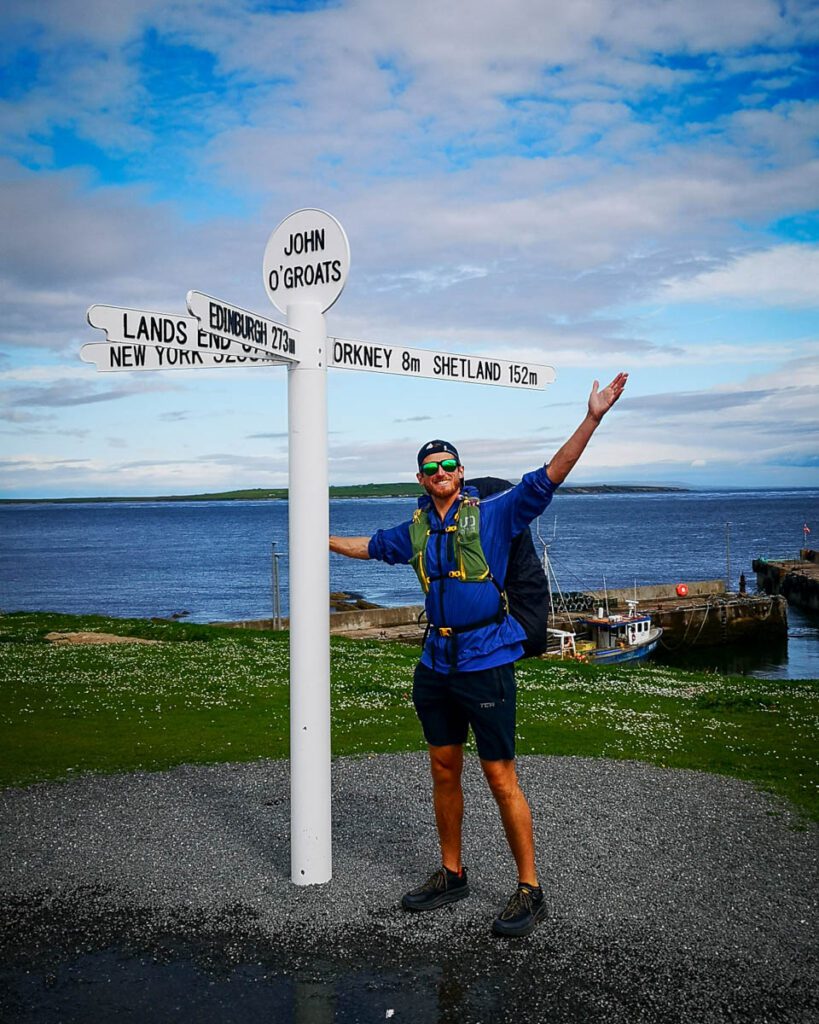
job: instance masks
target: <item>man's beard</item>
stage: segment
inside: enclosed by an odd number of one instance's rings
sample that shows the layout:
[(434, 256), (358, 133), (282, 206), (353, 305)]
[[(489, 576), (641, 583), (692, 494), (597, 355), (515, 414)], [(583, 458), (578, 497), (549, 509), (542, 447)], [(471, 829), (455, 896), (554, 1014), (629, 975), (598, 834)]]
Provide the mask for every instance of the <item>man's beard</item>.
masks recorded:
[(461, 489), (463, 482), (461, 475), (452, 475), (443, 480), (436, 482), (432, 479), (424, 480), (426, 492), (432, 496), (439, 498), (448, 498), (457, 493)]

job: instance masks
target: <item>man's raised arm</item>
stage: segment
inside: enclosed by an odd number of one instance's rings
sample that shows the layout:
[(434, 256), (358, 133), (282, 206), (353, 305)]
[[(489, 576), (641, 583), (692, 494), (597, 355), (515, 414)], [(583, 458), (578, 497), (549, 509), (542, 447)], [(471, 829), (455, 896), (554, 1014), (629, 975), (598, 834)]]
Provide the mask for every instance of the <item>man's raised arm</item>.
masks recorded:
[(329, 546), (331, 551), (348, 557), (366, 560), (370, 559), (369, 550), (369, 537), (355, 537), (333, 536), (331, 535), (329, 539)]
[(556, 485), (561, 484), (582, 455), (592, 435), (599, 425), (603, 417), (619, 398), (625, 388), (628, 378), (628, 373), (619, 373), (607, 387), (598, 392), (599, 382), (595, 379), (589, 399), (587, 413), (582, 423), (546, 466), (549, 478)]

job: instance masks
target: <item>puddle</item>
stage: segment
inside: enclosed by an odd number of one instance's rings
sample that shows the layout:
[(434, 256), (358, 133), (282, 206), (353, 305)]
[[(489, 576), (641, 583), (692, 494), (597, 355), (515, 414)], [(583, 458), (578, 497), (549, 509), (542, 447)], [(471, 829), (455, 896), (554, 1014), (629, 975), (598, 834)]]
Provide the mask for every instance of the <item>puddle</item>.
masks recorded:
[(187, 957), (164, 962), (149, 955), (140, 956), (116, 947), (79, 955), (43, 969), (0, 971), (4, 993), (0, 1002), (3, 1024), (84, 1024), (99, 1022), (168, 1024), (191, 1021), (201, 1024), (349, 1024), (366, 1021), (433, 1022), (498, 1021), (500, 993), (491, 994), (481, 983), (469, 988), (450, 967), (422, 966), (399, 971), (325, 968), (291, 976), (273, 971), (261, 964), (241, 964), (219, 971), (208, 970)]
[(89, 891), (83, 896), (6, 898), (0, 935), (0, 1021), (4, 1024), (332, 1024), (383, 1022), (422, 1024), (572, 1024), (737, 1024), (765, 1020), (771, 1023), (811, 1019), (816, 1006), (809, 969), (781, 957), (771, 966), (751, 957), (658, 938), (658, 931), (611, 934), (572, 926), (570, 922), (544, 922), (536, 938), (500, 942), (483, 932), (421, 943), (408, 927), (399, 938), (365, 928), (332, 946), (321, 945), (308, 927), (275, 937), (254, 928), (254, 919), (238, 905), (217, 918), (184, 910), (158, 917), (147, 911), (102, 903)]

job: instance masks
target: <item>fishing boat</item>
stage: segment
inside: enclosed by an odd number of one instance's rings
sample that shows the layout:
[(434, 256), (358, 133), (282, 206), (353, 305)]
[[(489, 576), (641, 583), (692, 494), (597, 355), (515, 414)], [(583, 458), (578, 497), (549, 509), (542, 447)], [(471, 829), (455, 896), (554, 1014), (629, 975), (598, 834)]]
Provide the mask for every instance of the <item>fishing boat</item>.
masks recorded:
[(598, 615), (579, 617), (578, 624), (588, 630), (591, 639), (575, 639), (575, 647), (578, 655), (596, 664), (609, 664), (643, 659), (654, 650), (663, 632), (662, 628), (653, 625), (650, 614), (638, 612), (636, 601), (628, 601), (628, 611), (626, 615), (606, 614), (603, 608), (598, 608)]
[(663, 632), (662, 628), (653, 626), (650, 614), (637, 612), (634, 602), (630, 602), (628, 615), (605, 614), (604, 609), (600, 608), (597, 615), (577, 617), (578, 632), (547, 628), (548, 638), (547, 657), (564, 659), (571, 658), (599, 664), (609, 664), (643, 659), (654, 650)]

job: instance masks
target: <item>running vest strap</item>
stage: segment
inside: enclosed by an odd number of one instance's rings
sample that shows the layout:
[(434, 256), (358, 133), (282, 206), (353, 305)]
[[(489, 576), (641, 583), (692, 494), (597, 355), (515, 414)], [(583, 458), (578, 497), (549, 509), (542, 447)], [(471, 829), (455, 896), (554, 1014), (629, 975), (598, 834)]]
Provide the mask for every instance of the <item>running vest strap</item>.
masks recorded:
[[(480, 536), (480, 500), (464, 494), (454, 516), (452, 525), (441, 528), (432, 528), (428, 511), (419, 507), (415, 512), (409, 530), (413, 553), (411, 562), (425, 595), (429, 593), (431, 583), (451, 579), (461, 582), (491, 582), (497, 589), (500, 599), (499, 609), (496, 615), (466, 626), (450, 627), (440, 623), (433, 627), (443, 636), (452, 636), (480, 628), (495, 622), (501, 622), (508, 615), (508, 604), (505, 592), (492, 575), (481, 545)], [(432, 576), (428, 575), (426, 554), (430, 539), (433, 534), (446, 536), (448, 545), (451, 539), (451, 551), (456, 568), (445, 575)]]

